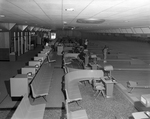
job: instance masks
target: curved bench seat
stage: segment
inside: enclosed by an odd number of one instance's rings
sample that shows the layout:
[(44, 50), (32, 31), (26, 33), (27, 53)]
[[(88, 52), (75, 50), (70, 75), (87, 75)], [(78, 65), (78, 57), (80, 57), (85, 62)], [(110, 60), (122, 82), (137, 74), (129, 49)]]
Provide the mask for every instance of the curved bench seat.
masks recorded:
[(68, 117), (65, 119), (88, 119), (88, 117), (85, 109), (73, 111), (70, 111), (69, 106), (67, 101), (65, 101), (66, 117)]
[(65, 53), (63, 56), (64, 58), (69, 57), (77, 58), (79, 54), (80, 53)]
[(78, 59), (73, 59), (69, 58), (71, 59), (67, 61), (64, 61), (64, 66), (63, 66), (66, 74), (67, 73), (72, 71), (81, 70), (85, 69), (84, 68), (84, 66), (83, 62), (82, 62)]
[(65, 88), (67, 99), (66, 98), (67, 102), (71, 102), (79, 100), (82, 100), (82, 97), (78, 86), (78, 82), (81, 81), (87, 80), (91, 80), (95, 78), (100, 78), (104, 76), (104, 74), (102, 70), (79, 70), (71, 72), (70, 72), (65, 75)]
[(104, 76), (104, 72), (101, 70), (79, 70), (71, 72), (70, 72), (65, 75), (65, 81), (68, 81), (65, 83), (70, 82), (77, 79), (84, 79), (85, 80), (91, 78), (99, 78)]

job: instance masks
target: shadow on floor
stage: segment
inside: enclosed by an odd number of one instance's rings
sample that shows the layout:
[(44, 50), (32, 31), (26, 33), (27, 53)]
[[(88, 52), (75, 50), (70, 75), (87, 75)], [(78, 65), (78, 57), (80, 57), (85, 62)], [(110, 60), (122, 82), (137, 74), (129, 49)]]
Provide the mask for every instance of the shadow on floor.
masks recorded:
[(139, 101), (138, 101), (134, 103), (135, 108), (139, 111), (150, 111), (150, 107), (146, 107)]
[(8, 95), (11, 96), (10, 85), (10, 80), (5, 80), (7, 81), (4, 81)]
[(21, 74), (21, 69), (18, 69), (17, 72), (17, 74)]

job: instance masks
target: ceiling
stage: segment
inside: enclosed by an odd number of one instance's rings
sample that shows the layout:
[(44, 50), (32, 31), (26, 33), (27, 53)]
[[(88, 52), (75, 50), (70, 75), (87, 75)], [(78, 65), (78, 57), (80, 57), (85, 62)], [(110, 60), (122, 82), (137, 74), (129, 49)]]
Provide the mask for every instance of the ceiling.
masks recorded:
[[(0, 23), (15, 23), (19, 25), (25, 25), (37, 27), (50, 29), (54, 30), (61, 29), (72, 29), (82, 31), (91, 31), (98, 32), (107, 31), (111, 29), (115, 29), (115, 32), (125, 29), (129, 31), (133, 31), (133, 28), (140, 28), (138, 27), (146, 28), (149, 32), (150, 30), (150, 0), (0, 0)], [(68, 11), (65, 9), (69, 9), (73, 11)]]

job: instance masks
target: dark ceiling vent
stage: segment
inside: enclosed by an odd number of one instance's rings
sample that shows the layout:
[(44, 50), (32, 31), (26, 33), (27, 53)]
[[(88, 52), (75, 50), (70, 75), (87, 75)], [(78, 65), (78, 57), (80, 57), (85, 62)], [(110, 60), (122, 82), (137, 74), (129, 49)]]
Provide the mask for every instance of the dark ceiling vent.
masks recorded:
[(79, 23), (92, 24), (99, 24), (104, 22), (106, 20), (102, 19), (77, 19), (77, 21), (75, 22)]

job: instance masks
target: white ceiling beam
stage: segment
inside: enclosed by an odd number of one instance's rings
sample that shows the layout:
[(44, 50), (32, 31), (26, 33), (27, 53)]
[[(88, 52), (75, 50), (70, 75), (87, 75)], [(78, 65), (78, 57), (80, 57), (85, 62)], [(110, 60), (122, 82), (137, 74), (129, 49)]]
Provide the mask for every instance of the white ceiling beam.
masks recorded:
[(113, 29), (113, 33), (116, 33), (116, 29)]
[(111, 29), (111, 33), (114, 33), (113, 29)]
[(39, 29), (39, 27), (34, 27), (34, 31), (38, 31)]
[(118, 29), (115, 30), (117, 31), (115, 32), (120, 33), (120, 30)]
[(120, 33), (123, 33), (121, 28), (119, 28)]
[(122, 33), (127, 33), (126, 29), (122, 29)]
[(135, 33), (136, 35), (136, 32), (134, 28), (132, 26), (131, 29), (134, 35)]
[(0, 27), (1, 29), (10, 30), (17, 24), (15, 23), (0, 23)]
[(141, 30), (142, 30), (144, 34), (150, 34), (150, 28), (146, 27), (143, 28), (142, 26)]
[(129, 28), (126, 29), (127, 33), (133, 33), (133, 31)]
[(27, 27), (29, 25), (17, 25), (19, 29), (19, 30), (24, 31)]
[(29, 26), (28, 29), (30, 31), (31, 31), (35, 28), (33, 26)]
[(42, 31), (42, 27), (41, 29), (40, 27), (38, 31)]
[(143, 30), (142, 32), (141, 28), (134, 28), (135, 32), (139, 34), (143, 34)]

